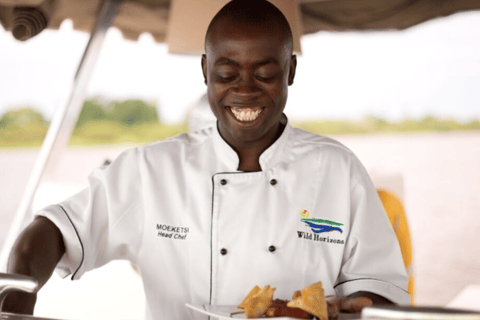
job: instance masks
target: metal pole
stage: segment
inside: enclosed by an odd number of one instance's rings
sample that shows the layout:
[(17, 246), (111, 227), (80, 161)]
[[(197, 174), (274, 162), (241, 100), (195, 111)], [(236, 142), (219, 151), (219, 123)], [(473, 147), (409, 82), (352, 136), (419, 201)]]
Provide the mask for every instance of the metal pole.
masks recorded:
[(45, 171), (52, 167), (52, 163), (55, 163), (66, 147), (77, 119), (82, 107), (85, 90), (99, 56), (100, 50), (103, 44), (107, 29), (111, 26), (118, 10), (121, 0), (105, 0), (104, 2), (81, 61), (71, 85), (70, 93), (67, 99), (56, 112), (43, 143), (32, 173), (30, 177), (18, 209), (11, 226), (0, 256), (0, 271), (6, 269), (9, 253), (24, 224), (30, 210), (36, 191)]

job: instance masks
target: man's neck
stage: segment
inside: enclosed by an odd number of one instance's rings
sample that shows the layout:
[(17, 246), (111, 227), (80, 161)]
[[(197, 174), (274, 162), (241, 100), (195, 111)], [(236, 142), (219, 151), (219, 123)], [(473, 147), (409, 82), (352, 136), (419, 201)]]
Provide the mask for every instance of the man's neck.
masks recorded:
[(240, 144), (233, 145), (229, 143), (234, 150), (237, 154), (239, 158), (239, 164), (238, 171), (251, 172), (262, 171), (259, 160), (262, 153), (270, 147), (281, 135), (285, 128), (286, 124), (281, 123), (278, 128), (277, 132), (273, 135), (267, 139), (264, 139), (260, 141), (248, 142), (244, 142)]

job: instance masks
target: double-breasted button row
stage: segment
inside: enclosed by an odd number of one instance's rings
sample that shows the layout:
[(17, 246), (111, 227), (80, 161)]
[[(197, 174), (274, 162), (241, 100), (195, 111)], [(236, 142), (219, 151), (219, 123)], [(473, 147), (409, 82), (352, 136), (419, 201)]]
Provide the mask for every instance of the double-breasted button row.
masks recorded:
[[(277, 184), (277, 180), (275, 179), (271, 179), (270, 182), (271, 185), (273, 186)], [(220, 179), (220, 183), (221, 185), (225, 185), (227, 184), (227, 180), (226, 179), (222, 179), (221, 181)]]

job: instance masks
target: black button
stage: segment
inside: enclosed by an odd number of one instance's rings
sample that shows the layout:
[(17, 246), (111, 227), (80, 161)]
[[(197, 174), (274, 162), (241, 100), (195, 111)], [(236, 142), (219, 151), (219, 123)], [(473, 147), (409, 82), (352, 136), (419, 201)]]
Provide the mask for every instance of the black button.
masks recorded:
[(226, 255), (227, 254), (227, 250), (224, 248), (223, 247), (220, 251), (220, 252), (222, 255)]
[(228, 182), (224, 179), (223, 179), (220, 181), (221, 185), (226, 185), (227, 183)]
[(271, 185), (276, 185), (277, 184), (277, 180), (276, 179), (272, 179), (270, 182)]
[(268, 249), (270, 252), (274, 252), (276, 250), (275, 246), (271, 245)]

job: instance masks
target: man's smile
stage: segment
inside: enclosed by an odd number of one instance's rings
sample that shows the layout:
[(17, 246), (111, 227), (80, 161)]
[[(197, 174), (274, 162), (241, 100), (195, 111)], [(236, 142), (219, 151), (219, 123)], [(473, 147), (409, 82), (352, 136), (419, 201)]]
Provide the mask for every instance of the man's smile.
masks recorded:
[(231, 112), (237, 120), (244, 122), (249, 122), (253, 121), (257, 119), (264, 109), (263, 107), (233, 107), (231, 106), (227, 108), (229, 108)]

